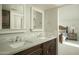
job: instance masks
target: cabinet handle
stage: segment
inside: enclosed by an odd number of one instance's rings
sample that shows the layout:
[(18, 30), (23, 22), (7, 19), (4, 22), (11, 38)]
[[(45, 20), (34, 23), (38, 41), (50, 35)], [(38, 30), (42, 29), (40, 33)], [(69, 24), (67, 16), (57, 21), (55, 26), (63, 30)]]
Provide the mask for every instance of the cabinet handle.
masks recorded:
[(47, 52), (48, 54), (48, 51)]

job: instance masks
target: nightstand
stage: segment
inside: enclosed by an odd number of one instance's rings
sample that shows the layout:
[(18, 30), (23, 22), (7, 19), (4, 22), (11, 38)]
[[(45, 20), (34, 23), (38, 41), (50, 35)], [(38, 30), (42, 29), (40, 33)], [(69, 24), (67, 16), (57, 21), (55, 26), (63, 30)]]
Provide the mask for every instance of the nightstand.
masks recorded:
[(77, 33), (68, 33), (68, 40), (77, 40)]

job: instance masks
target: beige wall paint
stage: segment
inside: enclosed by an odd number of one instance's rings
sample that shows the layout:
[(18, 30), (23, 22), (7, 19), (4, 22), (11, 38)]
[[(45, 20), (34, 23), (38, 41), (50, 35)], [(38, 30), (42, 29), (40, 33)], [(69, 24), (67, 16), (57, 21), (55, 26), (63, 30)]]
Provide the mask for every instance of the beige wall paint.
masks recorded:
[(52, 9), (49, 9), (45, 11), (45, 20), (44, 24), (45, 26), (44, 30), (46, 35), (57, 34), (57, 21), (58, 23), (57, 19), (58, 13), (58, 9), (56, 8)]
[(25, 5), (24, 8), (24, 19), (25, 21), (24, 26), (28, 31), (30, 29), (30, 25), (31, 13), (31, 7), (29, 5)]

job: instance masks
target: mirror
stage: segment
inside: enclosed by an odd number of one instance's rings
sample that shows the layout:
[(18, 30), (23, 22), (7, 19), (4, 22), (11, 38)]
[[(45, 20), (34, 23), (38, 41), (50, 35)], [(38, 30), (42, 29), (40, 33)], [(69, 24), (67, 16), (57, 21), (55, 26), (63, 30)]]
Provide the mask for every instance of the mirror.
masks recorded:
[(20, 4), (0, 4), (0, 34), (10, 33), (14, 33), (25, 32), (26, 30), (26, 25), (24, 16), (24, 12), (26, 9), (24, 11), (24, 6), (26, 5)]
[(31, 27), (32, 31), (42, 31), (43, 29), (43, 24), (44, 16), (44, 12), (38, 9), (32, 7), (32, 18)]
[(34, 29), (41, 29), (42, 27), (42, 14), (37, 11), (34, 11), (34, 19), (33, 17), (34, 25)]
[(59, 25), (58, 23), (59, 29), (59, 35), (60, 35), (59, 39), (60, 43), (65, 44), (71, 45), (77, 47), (78, 47), (79, 43), (79, 10), (78, 12), (79, 8), (79, 5), (68, 5), (66, 6), (66, 5), (60, 8), (59, 9)]
[(23, 29), (23, 24), (24, 20), (23, 16), (24, 18), (23, 14), (24, 10), (22, 9), (24, 9), (23, 5), (19, 4), (21, 5), (17, 4), (2, 4), (2, 29)]

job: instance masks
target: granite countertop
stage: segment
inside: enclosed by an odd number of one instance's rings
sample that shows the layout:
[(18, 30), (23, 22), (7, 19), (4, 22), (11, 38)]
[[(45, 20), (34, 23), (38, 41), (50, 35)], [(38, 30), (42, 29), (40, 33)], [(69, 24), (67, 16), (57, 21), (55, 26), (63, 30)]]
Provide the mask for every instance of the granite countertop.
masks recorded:
[(55, 35), (50, 36), (52, 37), (41, 37), (37, 39), (32, 39), (26, 40), (25, 44), (22, 46), (16, 48), (12, 48), (12, 47), (8, 45), (4, 45), (0, 46), (0, 55), (11, 55), (17, 53), (26, 49), (28, 49), (32, 47), (45, 42), (51, 40), (55, 38), (57, 38), (57, 36)]

